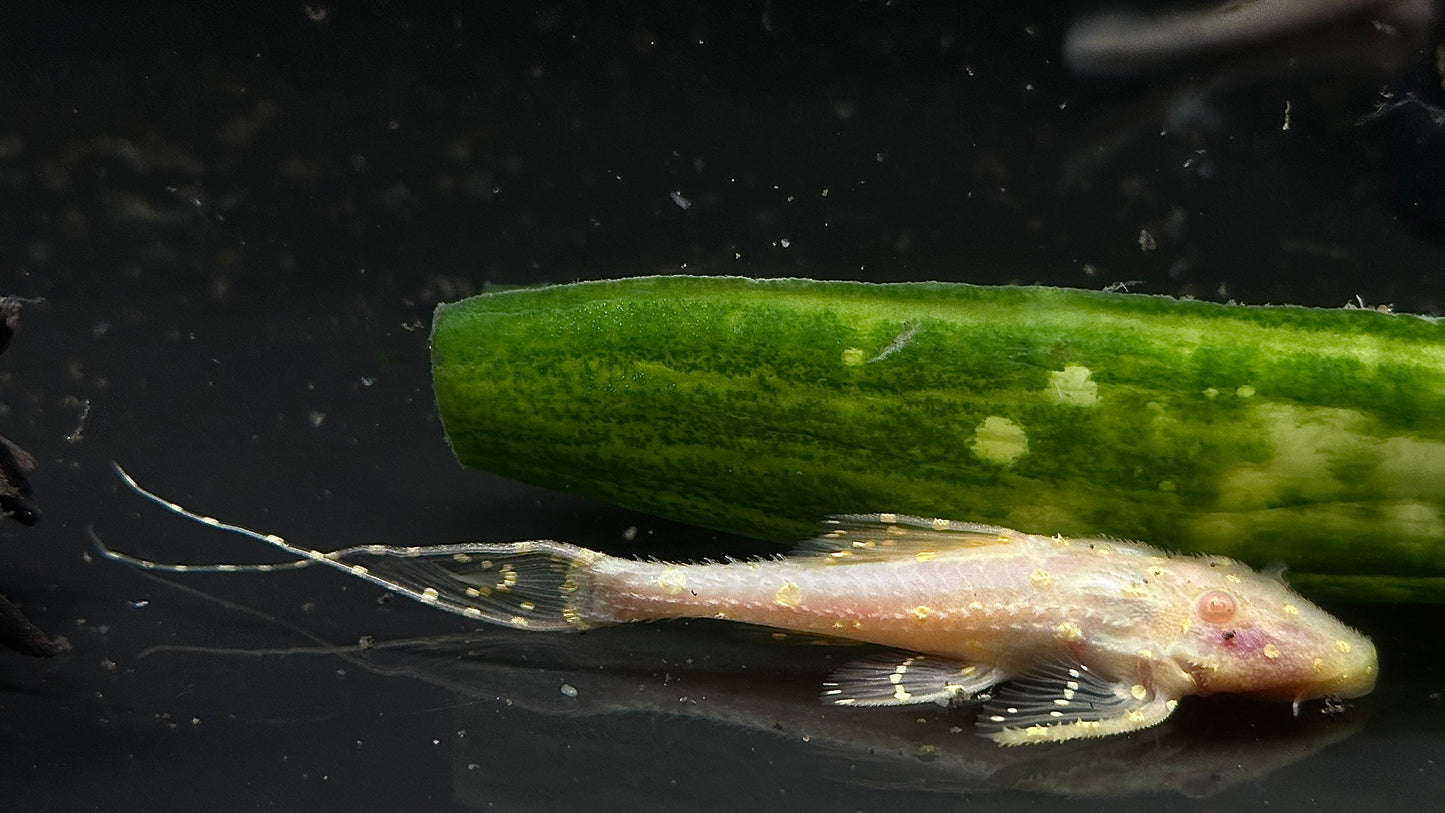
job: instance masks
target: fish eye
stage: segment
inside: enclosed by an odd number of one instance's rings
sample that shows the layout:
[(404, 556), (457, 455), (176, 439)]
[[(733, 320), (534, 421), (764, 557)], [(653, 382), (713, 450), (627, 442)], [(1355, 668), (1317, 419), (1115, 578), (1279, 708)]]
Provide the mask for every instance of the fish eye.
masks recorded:
[(1197, 612), (1200, 618), (1207, 622), (1219, 624), (1227, 622), (1232, 619), (1236, 611), (1236, 602), (1230, 594), (1219, 590), (1211, 590), (1202, 595), (1197, 604)]

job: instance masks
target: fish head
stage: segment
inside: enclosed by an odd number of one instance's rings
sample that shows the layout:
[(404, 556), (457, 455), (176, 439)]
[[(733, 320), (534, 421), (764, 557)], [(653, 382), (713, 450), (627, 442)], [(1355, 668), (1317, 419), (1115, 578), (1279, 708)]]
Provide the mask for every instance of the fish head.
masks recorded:
[(1172, 560), (1161, 580), (1169, 584), (1176, 599), (1174, 641), (1168, 650), (1179, 669), (1194, 681), (1193, 694), (1236, 693), (1264, 699), (1297, 702), (1310, 699), (1359, 697), (1373, 690), (1378, 670), (1376, 651), (1372, 641), (1289, 588), (1282, 580), (1256, 571), (1239, 562), (1218, 556)]

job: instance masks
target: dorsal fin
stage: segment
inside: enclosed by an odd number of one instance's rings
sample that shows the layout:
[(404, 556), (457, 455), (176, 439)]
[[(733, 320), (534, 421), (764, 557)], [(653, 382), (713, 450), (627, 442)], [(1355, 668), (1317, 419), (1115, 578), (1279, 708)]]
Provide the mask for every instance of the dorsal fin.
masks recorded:
[(1008, 544), (1024, 539), (1026, 535), (1003, 527), (887, 513), (832, 516), (826, 520), (818, 536), (797, 546), (792, 553), (799, 556), (825, 556), (836, 561), (863, 561), (934, 552), (939, 553), (978, 546)]

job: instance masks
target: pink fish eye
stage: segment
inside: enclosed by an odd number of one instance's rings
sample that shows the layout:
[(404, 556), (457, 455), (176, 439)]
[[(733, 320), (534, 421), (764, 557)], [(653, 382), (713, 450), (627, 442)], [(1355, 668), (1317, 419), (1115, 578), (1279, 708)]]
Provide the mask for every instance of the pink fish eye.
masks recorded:
[(1232, 619), (1236, 611), (1236, 603), (1234, 598), (1228, 593), (1218, 590), (1211, 590), (1203, 595), (1199, 600), (1197, 606), (1198, 615), (1206, 622), (1221, 624), (1227, 622)]

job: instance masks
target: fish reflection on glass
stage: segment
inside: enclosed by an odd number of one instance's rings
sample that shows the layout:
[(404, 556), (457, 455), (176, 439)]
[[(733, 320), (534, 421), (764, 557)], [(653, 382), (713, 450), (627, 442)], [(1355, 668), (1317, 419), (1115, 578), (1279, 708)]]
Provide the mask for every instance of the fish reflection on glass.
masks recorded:
[(301, 558), (276, 565), (162, 565), (101, 548), (107, 556), (151, 569), (182, 571), (272, 571), (323, 563), (450, 613), (525, 630), (561, 631), (673, 618), (714, 618), (892, 647), (898, 655), (859, 660), (839, 668), (824, 686), (823, 700), (842, 706), (982, 703), (976, 724), (980, 733), (1006, 745), (1096, 737), (1148, 728), (1168, 718), (1183, 696), (1231, 693), (1284, 702), (1361, 696), (1374, 687), (1378, 664), (1373, 643), (1274, 579), (1226, 558), (1172, 556), (1139, 543), (1029, 535), (991, 526), (886, 514), (831, 518), (820, 536), (779, 559), (690, 564), (630, 560), (547, 540), (412, 547), (366, 545), (324, 553), (188, 511), (141, 488), (117, 467), (130, 488), (174, 512), (271, 544)]

